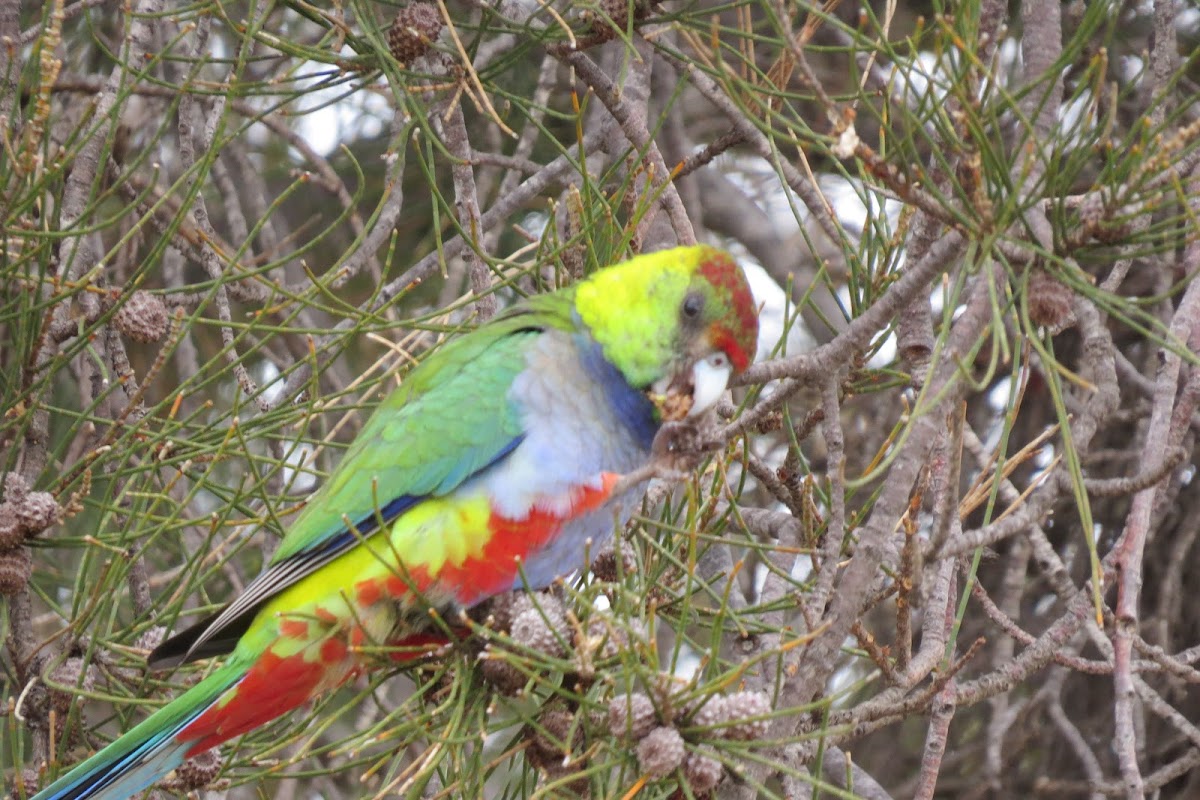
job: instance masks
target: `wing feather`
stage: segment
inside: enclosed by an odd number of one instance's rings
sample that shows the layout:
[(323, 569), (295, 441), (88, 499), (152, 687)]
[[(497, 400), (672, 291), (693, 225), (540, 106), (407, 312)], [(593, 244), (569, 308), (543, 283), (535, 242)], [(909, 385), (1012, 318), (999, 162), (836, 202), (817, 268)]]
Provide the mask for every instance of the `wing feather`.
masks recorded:
[(260, 608), (275, 595), (326, 565), (424, 499), (447, 494), (467, 480), (506, 458), (524, 438), (519, 410), (509, 401), (508, 388), (526, 365), (526, 348), (543, 327), (533, 324), (526, 314), (516, 313), (450, 342), (431, 355), (378, 407), (332, 474), (296, 519), (266, 569), (227, 607), (159, 645), (149, 656), (150, 666), (165, 667), (231, 651)]

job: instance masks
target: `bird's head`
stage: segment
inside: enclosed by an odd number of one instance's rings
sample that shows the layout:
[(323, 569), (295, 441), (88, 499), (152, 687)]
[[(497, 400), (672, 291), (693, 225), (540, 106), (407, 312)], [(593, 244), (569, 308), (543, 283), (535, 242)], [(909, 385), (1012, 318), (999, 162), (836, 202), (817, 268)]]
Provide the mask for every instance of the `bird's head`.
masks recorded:
[(633, 387), (651, 394), (664, 420), (699, 415), (713, 406), (724, 392), (731, 377), (746, 368), (756, 355), (759, 315), (745, 275), (731, 255), (709, 246), (680, 247), (641, 256), (595, 273), (576, 288), (576, 310), (609, 360)]

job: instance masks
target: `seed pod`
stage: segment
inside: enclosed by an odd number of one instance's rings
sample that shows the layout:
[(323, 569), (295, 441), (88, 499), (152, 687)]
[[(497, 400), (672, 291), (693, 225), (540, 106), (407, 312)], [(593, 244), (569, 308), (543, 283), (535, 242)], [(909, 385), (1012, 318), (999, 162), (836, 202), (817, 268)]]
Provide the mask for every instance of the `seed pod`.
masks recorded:
[(619, 539), (614, 541), (612, 547), (604, 549), (593, 561), (591, 568), (592, 573), (598, 580), (606, 582), (615, 582), (626, 576), (633, 574), (636, 570), (637, 563), (631, 548)]
[[(713, 728), (728, 719), (725, 707), (725, 697), (716, 694), (710, 698), (693, 713), (691, 719), (691, 724), (698, 727)], [(717, 729), (713, 731), (714, 735), (721, 736), (725, 735), (725, 730)]]
[(635, 619), (624, 624), (597, 612), (587, 622), (586, 635), (593, 647), (598, 649), (598, 657), (606, 659), (615, 657), (630, 647), (630, 632), (637, 641), (642, 641), (644, 632)]
[(218, 749), (212, 749), (199, 754), (187, 760), (175, 770), (175, 781), (181, 790), (185, 792), (198, 790), (210, 784), (219, 774), (223, 765)]
[(1052, 334), (1060, 332), (1070, 326), (1073, 320), (1072, 305), (1074, 294), (1071, 289), (1039, 268), (1030, 273), (1028, 284), (1029, 312), (1030, 319), (1035, 325), (1043, 326)]
[[(602, 14), (593, 16), (591, 28), (589, 32), (593, 43), (599, 43), (611, 40), (616, 37), (618, 31), (624, 32), (630, 24), (630, 11), (627, 0), (600, 0), (598, 7)], [(649, 4), (643, 0), (639, 0), (633, 4), (633, 20), (637, 22), (643, 20), (646, 16)]]
[(574, 724), (574, 715), (567, 711), (559, 709), (544, 712), (538, 720), (538, 726), (527, 728), (530, 743), (526, 750), (526, 758), (532, 766), (544, 770), (562, 766), (565, 760), (577, 752), (582, 752), (584, 741), (582, 728)]
[(482, 624), (486, 624), (494, 631), (508, 633), (511, 629), (511, 623), (516, 614), (527, 606), (521, 604), (520, 599), (527, 597), (525, 592), (505, 592), (494, 596), (478, 607), (479, 615), (472, 609), (471, 616)]
[(663, 726), (653, 729), (638, 743), (636, 750), (639, 767), (652, 779), (662, 779), (682, 765), (685, 754), (684, 740), (675, 728)]
[(21, 474), (17, 472), (10, 472), (4, 475), (4, 479), (5, 501), (13, 503), (17, 503), (24, 498), (29, 489), (27, 482)]
[(492, 649), (490, 645), (481, 656), (480, 668), (483, 679), (500, 693), (507, 696), (513, 696), (519, 693), (524, 687), (528, 677), (504, 657), (492, 655)]
[[(78, 687), (84, 691), (91, 691), (95, 685), (95, 676), (93, 670), (87, 666), (81, 657), (72, 657), (67, 659), (51, 672), (50, 681), (54, 684), (69, 687)], [(66, 714), (69, 710), (72, 702), (76, 696), (75, 692), (54, 688), (50, 688), (50, 704), (61, 714)], [(80, 677), (82, 672), (82, 681)]]
[(39, 534), (56, 523), (60, 517), (61, 510), (53, 495), (46, 491), (29, 492), (16, 506), (16, 516), (28, 535), (34, 535)]
[(135, 341), (146, 343), (157, 341), (167, 334), (169, 327), (170, 315), (161, 297), (144, 290), (137, 290), (132, 293), (118, 309), (113, 318), (113, 323), (119, 331)]
[(415, 2), (399, 10), (388, 32), (388, 47), (394, 58), (402, 64), (408, 65), (429, 50), (430, 43), (439, 36), (444, 26), (440, 13), (434, 5), (426, 2)]
[(32, 559), (27, 548), (20, 547), (0, 554), (0, 596), (13, 596), (25, 589), (32, 574)]
[(685, 779), (695, 795), (703, 795), (715, 789), (722, 779), (724, 774), (724, 768), (721, 762), (710, 756), (699, 753), (691, 753), (686, 757), (683, 770)]
[(0, 505), (0, 552), (11, 550), (23, 546), (25, 539), (25, 531), (19, 521), (14, 503), (3, 501)]
[(166, 637), (166, 627), (159, 625), (155, 625), (148, 629), (140, 635), (136, 641), (135, 646), (139, 649), (149, 651), (153, 651)]
[(770, 700), (764, 692), (743, 691), (728, 695), (722, 704), (725, 714), (725, 722), (734, 723), (728, 727), (726, 735), (731, 739), (748, 741), (764, 738), (769, 731), (769, 721), (765, 719), (750, 719), (767, 715), (771, 710)]
[[(543, 796), (542, 791), (546, 792), (545, 796), (551, 798), (589, 798), (590, 790), (588, 776), (582, 773), (579, 765), (573, 763), (568, 765), (549, 765), (542, 772), (542, 777), (539, 783), (539, 792), (537, 796)], [(547, 788), (551, 784), (575, 776), (569, 782), (556, 786), (552, 789)]]
[(655, 709), (649, 697), (641, 692), (615, 697), (610, 703), (608, 711), (609, 730), (613, 733), (635, 741), (644, 738), (654, 726), (656, 721)]
[(15, 770), (12, 776), (14, 784), (10, 793), (6, 795), (0, 795), (0, 797), (9, 798), (13, 800), (20, 800), (32, 796), (36, 793), (38, 785), (38, 771), (31, 768), (27, 768), (20, 770)]
[(562, 657), (565, 653), (563, 642), (570, 634), (565, 615), (560, 602), (551, 595), (543, 595), (539, 597), (540, 609), (531, 606), (517, 613), (512, 622), (510, 635), (515, 642), (534, 651), (543, 653), (552, 657)]

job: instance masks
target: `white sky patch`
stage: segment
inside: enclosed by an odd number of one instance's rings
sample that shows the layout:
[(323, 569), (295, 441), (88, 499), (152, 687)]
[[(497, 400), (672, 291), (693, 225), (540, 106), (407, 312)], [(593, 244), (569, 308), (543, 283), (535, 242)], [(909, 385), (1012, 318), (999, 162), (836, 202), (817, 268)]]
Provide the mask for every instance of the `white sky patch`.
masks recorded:
[[(983, 441), (985, 448), (989, 453), (999, 446), (1000, 441), (1003, 431), (1003, 417), (1000, 413), (996, 414), (988, 428), (984, 432)], [(1003, 382), (1006, 387), (1008, 382)]]
[[(391, 117), (390, 103), (386, 98), (375, 92), (355, 88), (355, 84), (343, 80), (305, 93), (291, 113), (297, 115), (297, 132), (319, 154), (327, 156), (344, 143), (349, 143), (358, 138), (375, 138), (383, 133), (385, 124)], [(331, 80), (333, 74), (329, 65), (308, 61), (296, 74), (308, 77), (296, 79), (297, 86), (311, 85), (319, 86)]]
[(258, 381), (262, 388), (262, 397), (264, 401), (273, 406), (278, 402), (285, 385), (285, 381), (281, 380), (281, 375), (276, 365), (268, 360), (263, 360), (256, 371), (258, 372)]
[[(881, 368), (890, 364), (895, 360), (898, 347), (895, 333), (889, 333), (868, 361), (868, 366), (875, 368)], [(838, 288), (837, 294), (844, 308), (850, 308), (851, 304), (850, 290), (846, 285)]]
[(834, 176), (820, 176), (819, 183), (822, 192), (831, 204), (839, 220), (851, 231), (861, 231), (869, 221), (869, 211), (860, 194), (861, 185), (857, 186), (847, 180)]
[[(726, 154), (717, 159), (717, 167), (727, 179), (738, 187), (766, 213), (775, 229), (783, 235), (796, 231), (811, 216), (801, 200), (787, 187), (780, 187), (778, 174), (760, 159), (736, 154)], [(839, 175), (822, 174), (818, 176), (819, 188), (831, 205), (838, 219), (852, 236), (858, 236), (869, 219), (879, 217), (879, 206), (881, 203), (889, 221), (889, 230), (898, 218), (901, 204), (891, 200), (858, 182), (849, 180)], [(868, 207), (863, 198), (863, 192), (870, 193), (872, 209)]]
[[(281, 476), (283, 485), (289, 494), (301, 494), (310, 492), (316, 488), (317, 480), (312, 468), (315, 451), (312, 445), (305, 443), (297, 443), (285, 453)], [(276, 365), (268, 360), (262, 360), (256, 368), (257, 379), (262, 387), (262, 398), (272, 406), (279, 402), (286, 383)]]
[(808, 580), (812, 573), (812, 558), (797, 557), (793, 563), (789, 574), (791, 579), (798, 583), (802, 583)]
[(1032, 612), (1035, 617), (1043, 616), (1051, 610), (1055, 605), (1057, 601), (1057, 596), (1051, 593), (1044, 595), (1037, 600), (1033, 607)]
[(521, 218), (520, 226), (534, 236), (540, 238), (544, 236), (546, 227), (549, 223), (550, 215), (543, 211), (533, 211), (526, 214)]
[(1009, 401), (1011, 397), (1012, 383), (1006, 380), (997, 382), (988, 392), (986, 399), (988, 407), (998, 412), (1002, 412), (1007, 410)]
[(986, 71), (979, 87), (978, 96), (979, 100), (994, 99), (990, 97), (996, 90), (996, 81), (993, 81), (993, 75), (999, 78), (998, 83), (1002, 86), (1007, 86), (1010, 82), (1010, 77), (1021, 63), (1021, 55), (1020, 40), (1010, 37), (1004, 39), (998, 47), (996, 52), (994, 72), (990, 70)]
[(317, 479), (312, 470), (313, 459), (315, 452), (314, 448), (305, 442), (291, 449), (286, 455), (282, 472), (282, 481), (286, 491), (290, 494), (298, 494), (310, 492), (316, 488)]
[(756, 603), (761, 599), (763, 590), (770, 575), (770, 571), (766, 564), (760, 561), (755, 566), (755, 570), (753, 584), (753, 596)]
[(683, 681), (691, 681), (699, 670), (702, 664), (701, 656), (696, 650), (686, 643), (680, 643), (672, 674)]
[(1003, 41), (998, 49), (998, 61), (1001, 66), (1010, 69), (1018, 64), (1020, 60), (1020, 45), (1018, 40), (1010, 37)]
[(1034, 464), (1042, 470), (1048, 468), (1053, 461), (1056, 454), (1055, 448), (1052, 444), (1048, 443), (1038, 450), (1037, 454), (1034, 458)]
[(230, 58), (231, 54), (229, 49), (226, 45), (226, 41), (223, 37), (215, 36), (208, 39), (215, 64), (219, 64), (226, 61)]
[(788, 315), (795, 316), (796, 308), (790, 303), (783, 288), (755, 261), (749, 258), (740, 258), (739, 262), (747, 277), (755, 301), (761, 308), (759, 319), (759, 333), (756, 362), (768, 359), (777, 344), (784, 339), (787, 330), (784, 354), (794, 354), (804, 352), (815, 347), (816, 342), (798, 320), (787, 329)]
[(1195, 7), (1181, 9), (1175, 20), (1176, 30), (1179, 35), (1186, 37), (1191, 37), (1200, 34), (1200, 8)]
[(951, 321), (957, 321), (966, 310), (966, 305), (961, 303), (955, 307), (951, 313)]
[(1080, 92), (1075, 96), (1064, 101), (1059, 110), (1058, 115), (1059, 128), (1063, 131), (1062, 144), (1072, 148), (1082, 146), (1085, 138), (1096, 126), (1095, 97), (1089, 89)]
[[(1122, 83), (1130, 85), (1134, 85), (1139, 84), (1145, 72), (1145, 63), (1143, 59), (1138, 56), (1131, 55), (1121, 58), (1119, 70)], [(1196, 15), (1200, 18), (1200, 12)]]
[(868, 366), (874, 368), (882, 368), (894, 362), (896, 358), (898, 345), (895, 334), (889, 334), (868, 361)]
[(902, 88), (902, 96), (907, 103), (917, 103), (926, 98), (928, 93), (941, 102), (947, 93), (943, 87), (949, 82), (942, 69), (937, 56), (930, 51), (921, 51), (915, 59), (905, 62), (897, 62), (892, 68), (892, 77)]
[[(759, 159), (751, 159), (736, 155), (722, 156), (719, 166), (726, 178), (739, 187), (765, 212), (781, 238), (807, 224), (811, 214), (790, 188), (779, 186), (777, 175)], [(853, 240), (860, 239), (867, 225), (876, 226), (879, 238), (889, 238), (898, 220), (902, 205), (858, 181), (852, 181), (842, 176), (825, 174), (818, 177), (819, 188), (839, 221)], [(794, 314), (793, 309), (785, 304), (786, 296), (782, 287), (772, 278), (736, 243), (725, 243), (741, 259), (757, 301), (766, 304), (760, 319), (759, 359), (764, 358), (783, 334), (785, 308)], [(795, 354), (816, 346), (816, 341), (798, 319), (789, 332), (786, 353)], [(877, 367), (892, 362), (897, 347), (890, 337), (870, 363)], [(849, 306), (849, 290), (843, 286), (837, 292), (845, 308)], [(887, 268), (896, 269), (904, 264), (901, 253)], [(807, 247), (798, 237), (796, 247)], [(881, 269), (886, 265), (876, 264), (875, 269)]]

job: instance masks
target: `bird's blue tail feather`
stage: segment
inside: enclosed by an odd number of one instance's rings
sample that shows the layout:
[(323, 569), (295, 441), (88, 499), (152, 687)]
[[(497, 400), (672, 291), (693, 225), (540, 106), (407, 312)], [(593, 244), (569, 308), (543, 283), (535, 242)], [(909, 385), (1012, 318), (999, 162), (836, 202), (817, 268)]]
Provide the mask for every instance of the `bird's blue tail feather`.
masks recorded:
[(178, 740), (178, 734), (217, 701), (223, 693), (240, 680), (244, 672), (226, 665), (67, 773), (35, 795), (31, 800), (124, 800), (148, 788), (184, 762), (193, 743)]

